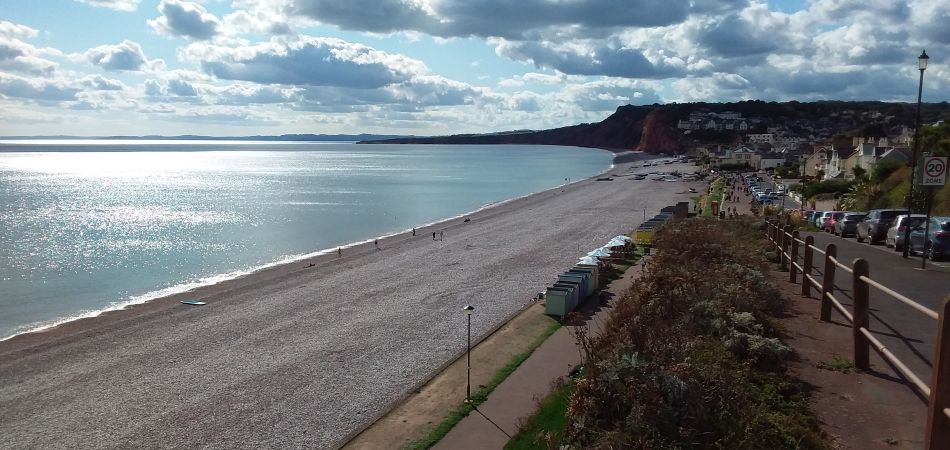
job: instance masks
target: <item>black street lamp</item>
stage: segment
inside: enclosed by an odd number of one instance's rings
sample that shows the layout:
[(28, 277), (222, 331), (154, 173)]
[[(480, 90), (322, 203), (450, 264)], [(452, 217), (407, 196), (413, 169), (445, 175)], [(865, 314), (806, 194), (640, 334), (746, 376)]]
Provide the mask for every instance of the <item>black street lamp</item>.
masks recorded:
[(463, 309), (467, 316), (467, 343), (467, 375), (466, 398), (467, 403), (471, 403), (471, 385), (470, 381), (471, 375), (471, 360), (470, 356), (471, 350), (471, 316), (475, 308), (470, 305), (466, 305)]
[[(917, 181), (917, 176), (919, 153), (919, 132), (921, 117), (922, 84), (924, 73), (929, 61), (929, 57), (924, 50), (918, 58), (918, 66), (920, 73), (919, 79), (918, 96), (915, 127), (912, 168), (912, 174), (906, 204), (906, 208), (909, 214), (913, 213), (912, 207), (913, 201), (914, 187)], [(909, 244), (910, 227), (905, 227), (904, 243), (905, 243), (902, 254), (904, 258), (908, 258), (909, 252)]]

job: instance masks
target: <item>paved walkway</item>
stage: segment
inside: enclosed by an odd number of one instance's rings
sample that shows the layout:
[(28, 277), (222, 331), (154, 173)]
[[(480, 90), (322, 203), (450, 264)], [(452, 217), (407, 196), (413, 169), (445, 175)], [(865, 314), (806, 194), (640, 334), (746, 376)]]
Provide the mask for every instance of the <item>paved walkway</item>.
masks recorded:
[[(576, 326), (590, 327), (591, 334), (598, 334), (612, 308), (608, 305), (603, 307), (593, 298), (580, 310), (586, 319), (582, 324), (562, 327), (533, 352), (531, 356), (489, 395), (488, 399), (458, 424), (433, 448), (443, 450), (479, 450), (502, 449), (517, 431), (521, 423), (535, 412), (540, 401), (550, 393), (557, 379), (567, 376), (572, 368), (582, 362), (581, 352), (571, 331)], [(627, 270), (622, 277), (612, 282), (607, 289), (615, 298), (630, 287), (641, 272), (641, 264)]]

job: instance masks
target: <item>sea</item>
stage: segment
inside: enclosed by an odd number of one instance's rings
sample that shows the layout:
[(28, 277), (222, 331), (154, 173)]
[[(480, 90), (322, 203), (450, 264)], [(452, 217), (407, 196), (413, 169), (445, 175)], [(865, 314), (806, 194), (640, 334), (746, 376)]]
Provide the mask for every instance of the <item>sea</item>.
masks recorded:
[(339, 247), (405, 231), (595, 175), (611, 167), (613, 153), (601, 150), (551, 146), (517, 146), (401, 145), (306, 142), (59, 140), (0, 140), (0, 340), (168, 295), (239, 277), (268, 267), (333, 251)]

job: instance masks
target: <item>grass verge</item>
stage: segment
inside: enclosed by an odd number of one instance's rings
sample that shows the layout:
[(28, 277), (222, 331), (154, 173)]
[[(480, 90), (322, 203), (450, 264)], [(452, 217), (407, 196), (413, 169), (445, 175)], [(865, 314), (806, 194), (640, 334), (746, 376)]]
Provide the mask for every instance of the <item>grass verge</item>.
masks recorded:
[(533, 450), (541, 448), (556, 448), (556, 443), (560, 442), (566, 420), (566, 411), (569, 405), (570, 398), (577, 387), (572, 379), (561, 384), (544, 399), (540, 402), (538, 410), (524, 424), (519, 431), (505, 446), (505, 450)]
[(493, 390), (512, 373), (549, 337), (560, 328), (560, 324), (552, 318), (551, 323), (531, 344), (527, 350), (515, 356), (503, 367), (496, 373), (488, 383), (472, 394), (472, 403), (463, 403), (451, 411), (445, 419), (423, 438), (411, 444), (407, 448), (413, 450), (425, 450), (430, 448), (438, 442), (459, 422), (472, 412), (475, 406), (482, 404)]
[(721, 176), (712, 183), (710, 195), (704, 197), (702, 217), (713, 217), (713, 212), (712, 203), (717, 202), (721, 208), (725, 182), (725, 181)]
[(639, 249), (637, 253), (633, 253), (627, 258), (623, 260), (611, 263), (609, 266), (600, 272), (599, 281), (599, 285), (604, 286), (615, 280), (620, 278), (629, 268), (637, 264), (642, 256)]

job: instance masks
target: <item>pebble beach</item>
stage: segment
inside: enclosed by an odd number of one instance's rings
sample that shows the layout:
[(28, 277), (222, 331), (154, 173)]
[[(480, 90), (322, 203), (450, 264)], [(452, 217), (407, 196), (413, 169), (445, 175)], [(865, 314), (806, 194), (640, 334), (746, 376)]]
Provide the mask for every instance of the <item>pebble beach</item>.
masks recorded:
[[(472, 340), (483, 336), (520, 309), (580, 257), (616, 235), (626, 233), (665, 206), (691, 198), (687, 189), (701, 184), (630, 179), (624, 175), (605, 182), (593, 178), (484, 209), (470, 215), (380, 240), (343, 250), (342, 258), (335, 253), (261, 271), (241, 278), (0, 342), (0, 448), (336, 448), (466, 348), (464, 305), (473, 305)], [(610, 174), (628, 174), (630, 162), (614, 166)], [(680, 164), (663, 166), (660, 170), (693, 170)], [(202, 300), (206, 306), (183, 306), (182, 300)]]

